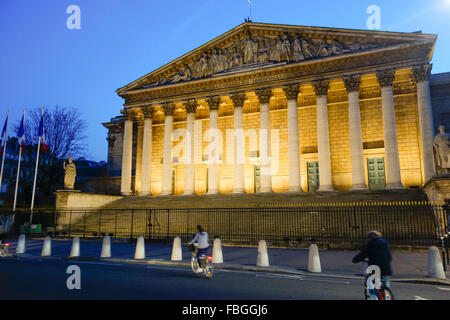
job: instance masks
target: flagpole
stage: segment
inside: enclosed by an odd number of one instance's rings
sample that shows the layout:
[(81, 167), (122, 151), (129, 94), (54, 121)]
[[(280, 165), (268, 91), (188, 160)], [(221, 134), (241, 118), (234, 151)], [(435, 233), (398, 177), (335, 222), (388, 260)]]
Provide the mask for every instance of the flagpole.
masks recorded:
[[(13, 212), (17, 211), (16, 210), (17, 197), (18, 185), (20, 174), (20, 167), (22, 150), (22, 146), (20, 144), (19, 151), (18, 166), (16, 180), (15, 191), (13, 208)], [(25, 122), (25, 111), (24, 109), (23, 122)], [(13, 216), (13, 223), (15, 219), (14, 213)]]
[(8, 133), (9, 118), (10, 112), (8, 109), (8, 114), (6, 124), (6, 129), (5, 136), (1, 138), (5, 139), (3, 153), (2, 158), (2, 162), (0, 172), (0, 191), (1, 193), (2, 181), (4, 167), (4, 163), (6, 152), (8, 137)]
[[(35, 193), (36, 183), (37, 175), (39, 160), (40, 150), (41, 136), (39, 136), (38, 146), (37, 153), (36, 162), (34, 179), (32, 196), (31, 209), (30, 215), (30, 219), (29, 223), (30, 225), (32, 224), (33, 212), (34, 205)], [(42, 110), (41, 113), (41, 119), (43, 116), (44, 110)]]

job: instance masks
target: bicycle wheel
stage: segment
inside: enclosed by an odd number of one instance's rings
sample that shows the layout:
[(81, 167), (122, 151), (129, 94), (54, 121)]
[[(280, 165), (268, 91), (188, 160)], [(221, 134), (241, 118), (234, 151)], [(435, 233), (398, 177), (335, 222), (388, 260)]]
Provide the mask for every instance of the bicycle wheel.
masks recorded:
[(194, 255), (191, 259), (191, 268), (194, 273), (198, 273), (198, 269), (199, 267), (198, 262), (195, 256)]
[(395, 300), (394, 296), (392, 292), (389, 288), (384, 288), (384, 292), (385, 300)]
[(210, 278), (214, 277), (213, 276), (213, 266), (211, 262), (212, 261), (206, 260), (204, 263), (203, 273), (205, 277)]

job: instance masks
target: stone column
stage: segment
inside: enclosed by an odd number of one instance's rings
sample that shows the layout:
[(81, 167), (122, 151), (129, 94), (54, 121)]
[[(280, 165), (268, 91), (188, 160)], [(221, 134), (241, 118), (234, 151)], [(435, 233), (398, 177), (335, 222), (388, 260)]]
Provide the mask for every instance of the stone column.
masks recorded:
[(142, 110), (144, 117), (143, 139), (142, 158), (141, 190), (140, 195), (144, 196), (151, 195), (151, 182), (152, 160), (152, 120), (154, 113), (154, 108), (151, 106), (145, 106)]
[(133, 127), (133, 113), (129, 110), (124, 110), (123, 112), (125, 120), (124, 123), (124, 134), (123, 138), (122, 159), (121, 182), (121, 195), (131, 195), (131, 185), (132, 165), (132, 161)]
[(197, 108), (197, 100), (190, 100), (185, 103), (186, 113), (187, 114), (186, 121), (185, 149), (185, 173), (184, 190), (184, 194), (189, 195), (195, 193), (195, 178), (194, 155), (194, 130), (195, 112)]
[(271, 152), (270, 133), (271, 135), (270, 126), (270, 118), (269, 105), (270, 99), (272, 95), (272, 89), (264, 89), (256, 90), (256, 94), (259, 100), (260, 104), (260, 126), (259, 143), (260, 159), (261, 185), (260, 192), (272, 192), (271, 173)]
[(207, 104), (208, 103), (210, 111), (209, 147), (208, 162), (208, 194), (219, 194), (219, 156), (220, 152), (219, 147), (219, 141), (218, 118), (218, 111), (221, 101), (219, 96), (214, 96), (206, 99)]
[(420, 128), (421, 148), (421, 153), (423, 173), (423, 184), (424, 184), (435, 175), (433, 155), (433, 139), (434, 135), (433, 124), (433, 119), (429, 81), (429, 77), (432, 69), (432, 65), (424, 65), (413, 69), (413, 77), (417, 85), (418, 109), (419, 124)]
[(288, 159), (289, 181), (289, 192), (301, 192), (300, 169), (300, 156), (299, 147), (298, 124), (298, 96), (300, 89), (298, 84), (283, 88), (287, 99), (288, 144)]
[(243, 127), (243, 107), (245, 99), (245, 93), (237, 93), (230, 96), (233, 102), (234, 108), (234, 174), (233, 189), (233, 193), (244, 193), (245, 191), (244, 169), (245, 163), (245, 137)]
[(363, 148), (361, 124), (360, 111), (359, 96), (360, 76), (344, 78), (343, 80), (348, 93), (348, 99), (349, 107), (348, 111), (349, 115), (349, 127), (350, 149), (352, 173), (352, 190), (366, 190), (364, 163)]
[(318, 191), (333, 191), (331, 165), (330, 147), (329, 138), (328, 109), (327, 111), (327, 92), (329, 88), (329, 81), (318, 81), (313, 83), (314, 88), (317, 96), (317, 135), (318, 147), (319, 169), (319, 187)]
[(173, 129), (173, 116), (175, 109), (175, 105), (171, 102), (163, 103), (162, 107), (164, 110), (165, 115), (164, 134), (164, 141), (163, 160), (162, 183), (162, 191), (161, 195), (169, 195), (173, 193), (172, 186), (172, 139), (171, 137)]
[(137, 126), (136, 152), (135, 163), (135, 181), (134, 188), (135, 192), (134, 193), (135, 195), (139, 194), (141, 190), (142, 166), (142, 158), (143, 136), (143, 132), (144, 120), (143, 116), (140, 112), (136, 112), (134, 119)]
[(403, 188), (401, 180), (399, 157), (397, 134), (393, 93), (393, 88), (392, 86), (395, 75), (395, 71), (385, 71), (376, 74), (382, 91), (382, 112), (384, 132), (384, 144), (385, 154), (387, 189), (399, 189)]

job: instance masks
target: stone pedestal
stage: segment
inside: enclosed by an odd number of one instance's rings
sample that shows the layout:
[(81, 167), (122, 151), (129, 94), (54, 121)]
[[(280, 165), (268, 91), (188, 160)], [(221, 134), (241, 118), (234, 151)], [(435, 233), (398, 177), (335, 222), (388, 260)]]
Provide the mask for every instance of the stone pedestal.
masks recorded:
[(450, 200), (450, 174), (442, 174), (431, 179), (424, 185), (423, 189), (427, 196), (429, 201), (436, 202), (444, 202)]

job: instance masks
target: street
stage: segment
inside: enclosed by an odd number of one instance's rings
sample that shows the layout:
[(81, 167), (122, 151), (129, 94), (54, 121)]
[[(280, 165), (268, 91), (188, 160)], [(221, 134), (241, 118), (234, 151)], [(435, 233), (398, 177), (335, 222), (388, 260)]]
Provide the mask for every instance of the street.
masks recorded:
[[(363, 300), (363, 285), (360, 280), (336, 278), (317, 277), (313, 275), (301, 276), (257, 272), (222, 270), (216, 270), (213, 279), (209, 280), (195, 275), (188, 267), (162, 266), (105, 262), (75, 261), (68, 261), (61, 258), (46, 257), (24, 258), (11, 257), (0, 260), (0, 299), (118, 299), (203, 300)], [(398, 300), (450, 300), (450, 287), (394, 282), (390, 285)], [(68, 289), (66, 283), (69, 276), (66, 269), (71, 265), (78, 265), (81, 271), (81, 289)]]

